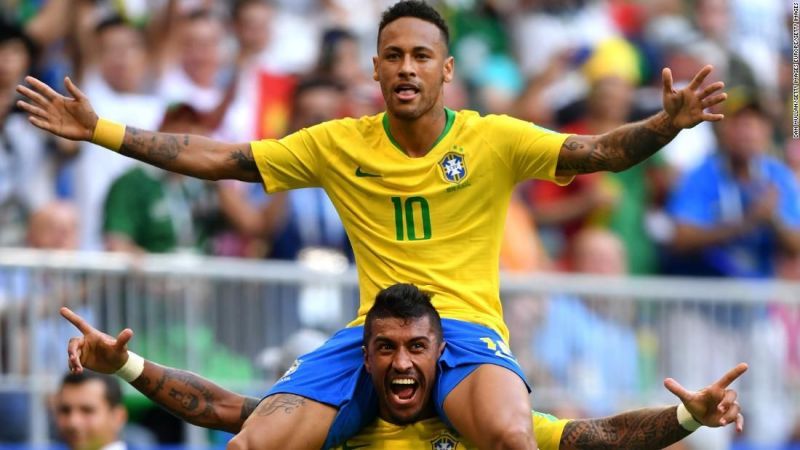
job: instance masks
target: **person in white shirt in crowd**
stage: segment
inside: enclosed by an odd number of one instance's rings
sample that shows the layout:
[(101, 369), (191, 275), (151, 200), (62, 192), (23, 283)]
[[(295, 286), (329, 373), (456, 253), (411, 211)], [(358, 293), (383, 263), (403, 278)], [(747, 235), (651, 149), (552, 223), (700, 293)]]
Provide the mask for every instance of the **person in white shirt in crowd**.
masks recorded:
[[(97, 65), (86, 74), (84, 85), (88, 95), (92, 95), (97, 109), (105, 116), (129, 123), (135, 123), (142, 127), (157, 128), (163, 116), (166, 104), (157, 97), (147, 92), (149, 56), (146, 45), (146, 37), (142, 31), (118, 17), (110, 17), (100, 22), (95, 29), (95, 42), (97, 50)], [(75, 163), (74, 183), (76, 199), (82, 220), (81, 227), (81, 248), (87, 250), (99, 250), (103, 248), (101, 225), (103, 203), (113, 180), (136, 163), (114, 152), (109, 152), (90, 143), (81, 143), (80, 153)]]

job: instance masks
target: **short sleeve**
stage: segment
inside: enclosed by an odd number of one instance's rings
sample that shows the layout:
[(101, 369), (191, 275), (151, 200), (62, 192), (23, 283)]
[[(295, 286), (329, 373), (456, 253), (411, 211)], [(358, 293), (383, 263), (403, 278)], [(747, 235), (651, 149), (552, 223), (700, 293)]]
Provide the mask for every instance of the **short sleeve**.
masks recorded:
[(488, 133), (487, 137), (491, 140), (490, 144), (498, 150), (510, 168), (515, 182), (519, 182), (528, 179), (540, 179), (553, 181), (560, 185), (569, 184), (574, 177), (557, 177), (555, 173), (561, 148), (563, 144), (569, 135), (555, 132), (518, 119), (502, 115), (491, 115), (485, 117)]
[(778, 214), (784, 225), (792, 229), (800, 229), (800, 183), (789, 169), (784, 166), (780, 165), (776, 168), (778, 173), (776, 177), (779, 190)]
[(532, 418), (534, 431), (538, 445), (540, 450), (558, 450), (564, 429), (569, 420), (559, 419), (549, 414), (540, 413), (536, 411), (532, 411)]
[(278, 140), (272, 139), (251, 142), (251, 148), (265, 188), (268, 193), (272, 193), (291, 189), (320, 186), (321, 153), (330, 147), (330, 138), (326, 128), (328, 124), (324, 123), (307, 129), (303, 129)]

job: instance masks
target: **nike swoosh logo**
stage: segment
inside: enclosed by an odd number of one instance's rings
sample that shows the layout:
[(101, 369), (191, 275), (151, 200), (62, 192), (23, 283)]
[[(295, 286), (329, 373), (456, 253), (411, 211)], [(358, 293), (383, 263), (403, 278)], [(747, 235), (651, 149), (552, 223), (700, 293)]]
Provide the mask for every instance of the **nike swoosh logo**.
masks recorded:
[(364, 172), (362, 171), (360, 165), (356, 170), (355, 175), (358, 177), (381, 177), (381, 175)]

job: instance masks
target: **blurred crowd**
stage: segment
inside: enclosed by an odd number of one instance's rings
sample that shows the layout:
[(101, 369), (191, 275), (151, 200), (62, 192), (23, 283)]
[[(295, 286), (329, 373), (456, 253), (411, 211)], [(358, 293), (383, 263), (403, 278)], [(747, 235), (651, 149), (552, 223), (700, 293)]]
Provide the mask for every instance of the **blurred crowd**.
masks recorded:
[[(61, 140), (35, 129), (15, 106), (15, 86), (31, 73), (61, 91), (67, 74), (86, 93), (99, 115), (128, 125), (171, 132), (202, 134), (231, 142), (275, 138), (322, 121), (384, 111), (379, 87), (371, 78), (380, 13), (391, 0), (0, 0), (0, 246), (144, 253), (191, 252), (209, 255), (296, 260), (313, 264), (324, 251), (331, 261), (353, 261), (350, 245), (333, 205), (319, 188), (266, 196), (261, 186), (231, 181), (212, 183), (168, 173), (87, 143)], [(715, 66), (709, 81), (724, 80), (729, 97), (720, 109), (727, 118), (718, 124), (704, 123), (684, 132), (652, 158), (625, 172), (581, 176), (564, 189), (538, 180), (521, 185), (511, 204), (501, 261), (505, 270), (520, 272), (555, 270), (609, 275), (654, 274), (800, 280), (800, 140), (791, 140), (791, 4), (782, 0), (440, 0), (435, 2), (451, 27), (457, 79), (446, 87), (446, 107), (515, 116), (546, 128), (569, 133), (600, 134), (661, 110), (662, 67), (670, 67), (677, 87), (682, 87), (705, 63)], [(608, 383), (627, 383), (619, 373), (636, 373), (642, 340), (622, 314), (606, 314), (577, 298), (552, 299), (533, 340), (534, 356), (550, 378), (587, 377), (575, 367), (589, 364)], [(781, 376), (800, 380), (800, 310), (785, 306), (765, 306), (763, 311), (740, 320), (737, 308), (710, 311), (700, 307), (659, 319), (658, 330), (696, 321), (708, 336), (689, 336), (674, 346), (690, 348), (697, 340), (718, 340), (720, 346), (742, 349), (741, 336), (762, 335), (763, 318), (778, 335)], [(569, 328), (593, 331), (606, 339), (603, 348), (587, 331), (569, 341)], [(585, 411), (606, 413), (613, 405), (603, 404)], [(595, 359), (616, 351), (614, 364)], [(702, 369), (698, 386), (711, 380)]]

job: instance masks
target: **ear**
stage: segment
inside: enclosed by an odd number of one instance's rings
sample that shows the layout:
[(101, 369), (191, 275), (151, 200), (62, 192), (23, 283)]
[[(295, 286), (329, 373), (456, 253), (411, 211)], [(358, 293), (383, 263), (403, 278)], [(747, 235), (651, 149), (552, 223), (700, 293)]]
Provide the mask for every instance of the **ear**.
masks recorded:
[(437, 358), (441, 357), (446, 345), (446, 341), (443, 341), (439, 346), (438, 350), (438, 354)]
[(365, 368), (368, 373), (371, 373), (371, 369), (369, 360), (366, 346), (362, 345), (361, 350), (362, 348), (362, 353), (364, 357), (364, 364)]
[(121, 432), (125, 425), (128, 419), (128, 413), (125, 407), (121, 405), (119, 405), (114, 408), (112, 412), (114, 424), (115, 429), (117, 434)]
[(375, 81), (379, 81), (378, 72), (378, 65), (379, 57), (377, 56), (373, 56), (372, 60), (373, 64), (373, 80)]
[(444, 82), (449, 83), (453, 80), (454, 76), (454, 56), (448, 56), (445, 60), (443, 68), (444, 76)]

